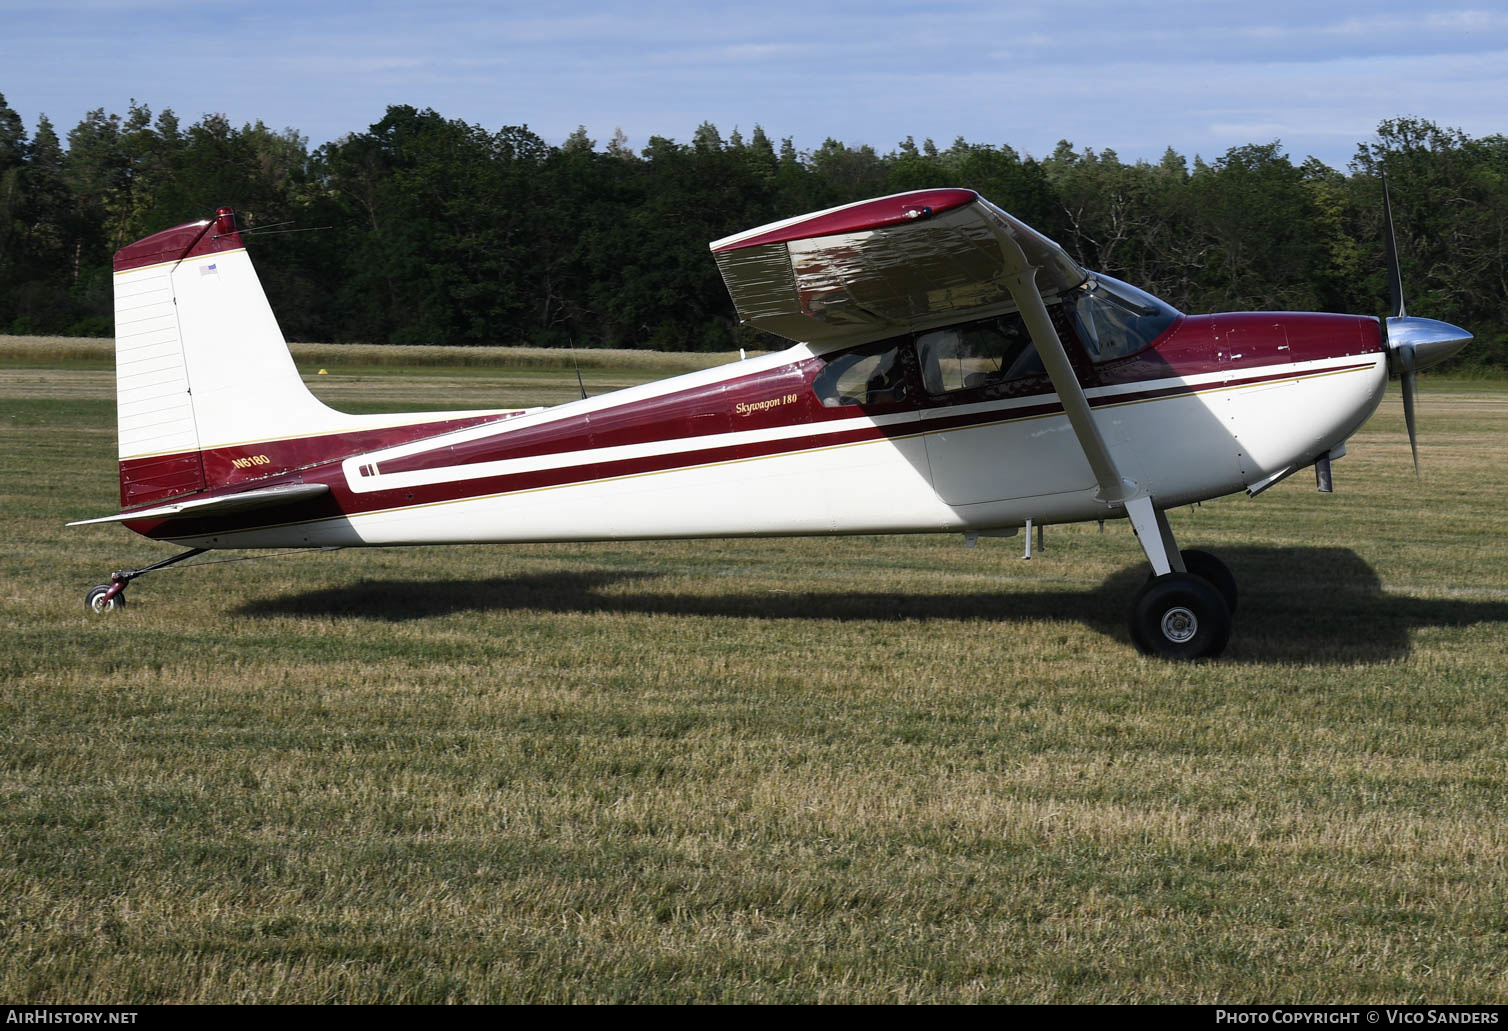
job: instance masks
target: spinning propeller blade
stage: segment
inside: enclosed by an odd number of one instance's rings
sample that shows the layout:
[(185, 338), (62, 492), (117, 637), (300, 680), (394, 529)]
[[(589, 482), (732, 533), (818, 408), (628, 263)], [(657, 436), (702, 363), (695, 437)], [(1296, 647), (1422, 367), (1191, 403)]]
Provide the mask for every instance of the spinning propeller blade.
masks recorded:
[(1391, 317), (1400, 318), (1407, 315), (1403, 296), (1400, 265), (1398, 257), (1393, 219), (1385, 175), (1382, 178), (1383, 193), (1386, 257), (1388, 269), (1389, 293)]
[(1407, 346), (1399, 348), (1398, 356), (1402, 371), (1400, 377), (1404, 415), (1411, 449), (1416, 480), (1420, 481), (1415, 412), (1416, 370), (1413, 349)]
[(1385, 175), (1383, 181), (1384, 224), (1389, 287), (1389, 306), (1393, 313), (1382, 320), (1390, 372), (1400, 378), (1405, 419), (1417, 481), (1419, 474), (1415, 406), (1418, 369), (1434, 365), (1453, 355), (1473, 338), (1469, 332), (1444, 322), (1408, 316), (1402, 289), (1401, 271)]

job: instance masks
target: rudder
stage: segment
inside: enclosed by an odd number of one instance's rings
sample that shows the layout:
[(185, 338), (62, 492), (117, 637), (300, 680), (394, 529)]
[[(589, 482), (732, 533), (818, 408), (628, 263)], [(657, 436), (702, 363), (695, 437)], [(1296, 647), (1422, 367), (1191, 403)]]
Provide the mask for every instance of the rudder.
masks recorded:
[(273, 437), (330, 433), (345, 428), (349, 419), (313, 398), (300, 378), (228, 207), (219, 209), (214, 219), (172, 227), (121, 249), (114, 258), (119, 466), (123, 508), (213, 488), (241, 479), (273, 473), (288, 465), (259, 452), (237, 455), (237, 448)]

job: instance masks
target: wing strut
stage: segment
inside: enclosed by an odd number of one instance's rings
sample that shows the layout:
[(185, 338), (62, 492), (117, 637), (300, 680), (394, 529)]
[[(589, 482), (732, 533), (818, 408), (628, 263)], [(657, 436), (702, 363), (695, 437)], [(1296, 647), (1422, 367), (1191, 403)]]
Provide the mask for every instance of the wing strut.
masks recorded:
[(1099, 485), (1098, 498), (1108, 504), (1122, 504), (1140, 492), (1137, 484), (1121, 475), (1093, 417), (1092, 411), (1046, 308), (1036, 283), (1037, 268), (1030, 264), (1023, 250), (1002, 224), (992, 220), (991, 225), (1007, 269), (1006, 282)]
[(1186, 571), (1164, 511), (1156, 508), (1150, 495), (1136, 482), (1121, 474), (1098, 426), (1066, 352), (1049, 315), (1036, 282), (1037, 268), (1031, 265), (1024, 252), (1003, 224), (991, 219), (991, 227), (1001, 249), (1007, 273), (1006, 282), (1098, 484), (1097, 498), (1112, 507), (1124, 507), (1156, 575)]

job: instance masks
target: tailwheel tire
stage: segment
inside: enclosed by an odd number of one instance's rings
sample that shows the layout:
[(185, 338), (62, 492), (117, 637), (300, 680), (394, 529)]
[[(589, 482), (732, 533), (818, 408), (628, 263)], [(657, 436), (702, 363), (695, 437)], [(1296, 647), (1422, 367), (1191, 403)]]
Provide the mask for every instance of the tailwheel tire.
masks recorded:
[(1208, 581), (1197, 575), (1175, 572), (1154, 579), (1142, 589), (1134, 604), (1130, 625), (1132, 640), (1142, 653), (1175, 660), (1192, 660), (1216, 657), (1223, 652), (1231, 632), (1232, 622), (1229, 610), (1220, 591)]
[(119, 591), (112, 597), (107, 597), (113, 585), (107, 584), (102, 584), (91, 589), (86, 596), (86, 609), (91, 612), (100, 613), (125, 608), (126, 600), (124, 590)]
[(1238, 592), (1235, 578), (1225, 563), (1211, 553), (1195, 549), (1181, 551), (1186, 571), (1205, 580), (1215, 587), (1225, 601), (1229, 614), (1233, 616), (1237, 612)]

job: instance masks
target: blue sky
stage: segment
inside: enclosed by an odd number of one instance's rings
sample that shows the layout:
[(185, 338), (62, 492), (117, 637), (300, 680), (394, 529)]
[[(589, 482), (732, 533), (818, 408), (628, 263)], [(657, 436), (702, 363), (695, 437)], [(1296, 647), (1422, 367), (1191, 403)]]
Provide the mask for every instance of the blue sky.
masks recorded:
[(831, 137), (888, 151), (907, 136), (1009, 145), (1040, 157), (1061, 140), (1155, 161), (1166, 147), (1212, 159), (1233, 145), (1281, 140), (1296, 160), (1312, 154), (1342, 168), (1382, 118), (1412, 114), (1480, 136), (1508, 131), (1508, 3), (1481, 3), (1265, 3), (1176, 0), (1099, 4), (768, 0), (758, 4), (639, 3), (338, 2), (273, 0), (237, 5), (171, 0), (0, 0), (0, 91), (31, 128), (44, 111), (64, 134), (90, 108), (124, 112), (129, 99), (175, 110), (186, 124), (209, 112), (296, 129), (316, 144), (366, 128), (392, 103), (407, 103), (485, 126), (524, 124), (554, 143), (582, 123), (602, 143), (620, 126), (637, 150), (652, 133), (685, 141), (703, 120), (747, 134), (756, 123), (806, 150)]

